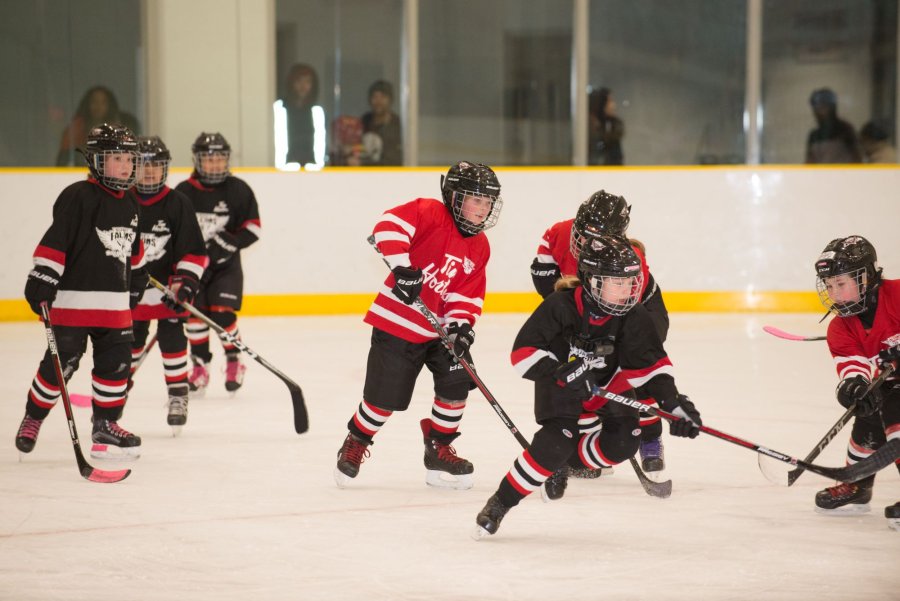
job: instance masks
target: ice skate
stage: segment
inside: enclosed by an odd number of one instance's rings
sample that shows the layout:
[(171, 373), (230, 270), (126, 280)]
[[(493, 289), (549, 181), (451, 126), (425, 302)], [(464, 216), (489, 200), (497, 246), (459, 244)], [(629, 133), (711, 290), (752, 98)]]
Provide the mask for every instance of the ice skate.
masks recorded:
[(487, 536), (495, 534), (498, 530), (501, 522), (510, 508), (503, 505), (496, 493), (488, 499), (486, 504), (476, 517), (476, 528), (473, 533), (473, 537), (476, 541)]
[(571, 467), (568, 468), (568, 473), (569, 477), (581, 479), (595, 479), (604, 476), (609, 476), (615, 473), (613, 467), (603, 468), (591, 468), (586, 466), (577, 468)]
[(425, 447), (424, 462), (426, 469), (426, 484), (430, 486), (460, 490), (470, 489), (475, 484), (472, 475), (474, 469), (472, 463), (458, 456), (455, 450), (450, 444), (460, 433), (455, 434), (447, 441), (430, 438), (429, 433), (431, 426), (431, 420), (427, 418), (420, 421), (420, 425), (424, 438)]
[(225, 371), (225, 389), (233, 395), (242, 385), (244, 374), (247, 368), (242, 363), (238, 355), (227, 356)]
[(567, 485), (569, 471), (569, 467), (563, 467), (556, 471), (546, 480), (541, 488), (541, 495), (542, 499), (545, 503), (561, 499), (564, 495)]
[(141, 438), (129, 432), (118, 425), (117, 421), (95, 418), (93, 422), (91, 456), (95, 458), (108, 459), (136, 459), (140, 457), (141, 447)]
[(24, 454), (30, 453), (33, 449), (43, 421), (35, 419), (26, 414), (21, 423), (15, 439), (15, 444), (18, 450)]
[(191, 371), (188, 376), (188, 384), (191, 395), (195, 397), (202, 397), (209, 383), (209, 373), (206, 361), (193, 355), (191, 358), (193, 366)]
[(871, 510), (869, 505), (872, 495), (872, 488), (874, 477), (870, 477), (856, 483), (840, 483), (835, 486), (824, 489), (818, 492), (815, 498), (816, 512), (829, 515), (857, 515), (867, 513)]
[(188, 414), (188, 394), (169, 394), (167, 422), (172, 428), (173, 432), (173, 436), (177, 436), (181, 433), (182, 426), (186, 423)]
[(659, 472), (661, 472), (665, 469), (663, 444), (660, 437), (647, 441), (641, 441), (639, 451), (641, 459), (641, 467), (648, 477), (656, 481), (660, 476)]
[(337, 463), (334, 473), (334, 478), (336, 483), (339, 488), (344, 488), (351, 480), (357, 476), (362, 462), (370, 455), (368, 447), (371, 443), (364, 440), (356, 436), (352, 433), (348, 433), (337, 455)]
[(896, 531), (900, 532), (900, 502), (895, 503), (895, 504), (885, 507), (884, 514), (890, 528)]

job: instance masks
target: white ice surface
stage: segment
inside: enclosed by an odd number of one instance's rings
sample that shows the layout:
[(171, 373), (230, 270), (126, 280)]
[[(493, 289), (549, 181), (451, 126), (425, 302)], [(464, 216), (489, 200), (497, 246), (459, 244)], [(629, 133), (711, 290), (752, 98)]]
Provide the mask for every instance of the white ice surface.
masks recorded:
[[(807, 473), (791, 488), (774, 487), (759, 472), (756, 453), (705, 435), (692, 441), (665, 436), (668, 476), (674, 480), (674, 494), (665, 501), (646, 496), (626, 464), (607, 479), (571, 482), (563, 501), (545, 505), (536, 494), (509, 513), (496, 536), (475, 543), (470, 537), (475, 517), (521, 449), (477, 390), (472, 392), (456, 449), (476, 465), (476, 485), (469, 492), (426, 488), (418, 421), (429, 413), (431, 385), (423, 374), (410, 411), (395, 414), (377, 437), (361, 473), (348, 489), (338, 490), (332, 478), (335, 456), (361, 396), (370, 331), (357, 316), (326, 318), (241, 318), (244, 342), (302, 385), (309, 407), (312, 429), (300, 437), (293, 432), (289, 394), (282, 382), (251, 360), (243, 387), (233, 399), (223, 390), (222, 351), (214, 341), (213, 383), (204, 398), (191, 401), (189, 421), (177, 439), (165, 422), (165, 390), (158, 351), (142, 367), (121, 424), (142, 436), (145, 449), (130, 478), (118, 484), (93, 484), (78, 476), (61, 406), (45, 422), (35, 450), (20, 462), (13, 440), (45, 341), (38, 323), (0, 324), (0, 594), (1, 600), (253, 600), (257, 599), (398, 600), (776, 600), (900, 599), (900, 534), (889, 530), (882, 509), (900, 499), (900, 480), (892, 467), (878, 475), (870, 515), (846, 518), (823, 517), (813, 512), (813, 494), (831, 482)], [(805, 335), (824, 332), (812, 315), (674, 315), (668, 344), (680, 389), (694, 399), (707, 425), (802, 458), (842, 412), (832, 396), (836, 377), (824, 343), (781, 341), (761, 332), (766, 323)], [(483, 380), (527, 438), (534, 430), (530, 383), (516, 377), (507, 356), (523, 315), (487, 315), (479, 325), (474, 357)], [(842, 466), (848, 427), (816, 462)], [(89, 394), (89, 354), (69, 387), (72, 393)], [(89, 409), (75, 408), (82, 440), (90, 439)]]

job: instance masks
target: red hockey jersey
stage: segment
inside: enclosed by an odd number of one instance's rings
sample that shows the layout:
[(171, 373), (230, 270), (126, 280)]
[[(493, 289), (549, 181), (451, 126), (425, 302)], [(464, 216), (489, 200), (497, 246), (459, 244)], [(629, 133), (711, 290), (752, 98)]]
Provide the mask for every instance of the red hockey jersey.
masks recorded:
[[(424, 280), (420, 298), (444, 326), (453, 321), (473, 324), (481, 314), (486, 287), (485, 269), (490, 256), (489, 243), (484, 233), (469, 237), (462, 236), (442, 201), (429, 198), (420, 198), (386, 211), (375, 225), (373, 233), (378, 247), (392, 268), (398, 266), (422, 268)], [(393, 274), (389, 274), (365, 317), (366, 323), (412, 343), (423, 343), (438, 337), (422, 314), (413, 306), (406, 305), (391, 292), (394, 282)]]

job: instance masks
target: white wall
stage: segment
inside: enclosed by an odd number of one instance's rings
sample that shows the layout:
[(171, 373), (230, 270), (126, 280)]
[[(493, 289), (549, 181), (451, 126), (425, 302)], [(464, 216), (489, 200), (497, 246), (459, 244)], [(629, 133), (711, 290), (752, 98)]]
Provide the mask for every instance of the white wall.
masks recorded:
[[(493, 253), (488, 272), (490, 292), (525, 292), (531, 290), (529, 267), (542, 232), (554, 222), (573, 216), (580, 202), (600, 187), (625, 196), (633, 205), (630, 235), (646, 242), (650, 267), (665, 291), (810, 291), (814, 289), (813, 263), (826, 243), (835, 237), (861, 233), (873, 242), (888, 276), (900, 277), (900, 205), (897, 198), (900, 176), (899, 168), (787, 168), (583, 169), (498, 169), (505, 204), (499, 223), (489, 234)], [(237, 172), (257, 192), (263, 224), (263, 239), (245, 253), (246, 289), (247, 294), (370, 293), (384, 276), (385, 268), (365, 240), (383, 210), (421, 196), (438, 196), (441, 170), (423, 169), (404, 170), (328, 170), (318, 173), (281, 173), (257, 170)], [(64, 187), (81, 176), (75, 169), (55, 172), (0, 172), (5, 218), (0, 224), (0, 299), (20, 299), (34, 246), (50, 223), (52, 203)], [(172, 174), (170, 184), (188, 177), (186, 170)]]

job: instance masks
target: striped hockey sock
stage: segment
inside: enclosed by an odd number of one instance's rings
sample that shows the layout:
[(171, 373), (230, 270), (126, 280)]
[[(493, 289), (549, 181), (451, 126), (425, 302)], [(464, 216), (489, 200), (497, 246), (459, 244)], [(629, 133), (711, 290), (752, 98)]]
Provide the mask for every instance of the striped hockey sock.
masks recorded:
[(522, 454), (515, 460), (513, 466), (502, 481), (498, 492), (504, 505), (509, 506), (515, 505), (524, 498), (540, 488), (543, 483), (550, 477), (552, 471), (541, 466), (532, 456), (529, 450), (524, 450)]
[(365, 438), (371, 440), (386, 422), (393, 412), (388, 410), (378, 408), (363, 400), (359, 405), (357, 410), (348, 426), (351, 431), (356, 430), (363, 434)]
[(465, 401), (451, 403), (435, 398), (432, 406), (431, 415), (431, 427), (434, 432), (446, 435), (453, 435), (457, 433), (464, 410), (466, 405)]

